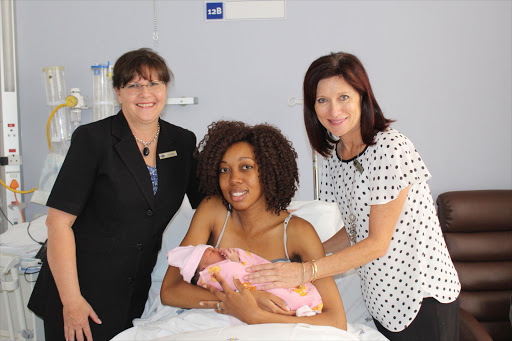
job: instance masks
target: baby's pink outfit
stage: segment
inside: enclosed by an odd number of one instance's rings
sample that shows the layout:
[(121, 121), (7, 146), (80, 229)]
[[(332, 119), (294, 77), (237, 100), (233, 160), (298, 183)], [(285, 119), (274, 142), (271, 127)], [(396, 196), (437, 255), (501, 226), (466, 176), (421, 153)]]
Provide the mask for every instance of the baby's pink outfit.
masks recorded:
[[(220, 290), (223, 289), (213, 276), (214, 273), (219, 273), (224, 279), (232, 290), (236, 290), (232, 277), (236, 275), (245, 287), (250, 290), (260, 290), (264, 284), (257, 284), (253, 285), (248, 282), (243, 282), (243, 278), (247, 274), (246, 268), (254, 265), (270, 263), (268, 260), (239, 248), (235, 248), (240, 258), (240, 262), (236, 262), (229, 260), (225, 260), (211, 265), (200, 272), (200, 277), (198, 281), (198, 285), (202, 285), (206, 284), (211, 285)], [(277, 288), (265, 290), (285, 300), (288, 306), (292, 311), (296, 311), (296, 316), (310, 316), (321, 312), (323, 305), (321, 296), (315, 286), (309, 283), (306, 283), (294, 288)]]

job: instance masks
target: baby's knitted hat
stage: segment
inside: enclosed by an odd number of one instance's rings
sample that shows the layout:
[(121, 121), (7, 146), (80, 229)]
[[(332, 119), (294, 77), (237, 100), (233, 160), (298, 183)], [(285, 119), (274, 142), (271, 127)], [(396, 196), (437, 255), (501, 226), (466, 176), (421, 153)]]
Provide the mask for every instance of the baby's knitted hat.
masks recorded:
[(168, 264), (175, 267), (178, 267), (182, 276), (185, 281), (190, 283), (191, 280), (194, 275), (196, 270), (203, 255), (207, 248), (212, 248), (212, 246), (208, 245), (201, 244), (196, 246), (183, 246), (177, 247), (171, 250), (167, 253)]

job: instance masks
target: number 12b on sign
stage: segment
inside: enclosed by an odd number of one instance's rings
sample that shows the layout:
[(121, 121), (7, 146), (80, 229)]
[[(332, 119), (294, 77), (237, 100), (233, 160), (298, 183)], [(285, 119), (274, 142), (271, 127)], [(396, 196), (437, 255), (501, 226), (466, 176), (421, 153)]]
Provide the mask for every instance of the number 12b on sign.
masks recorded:
[(206, 5), (206, 19), (208, 20), (223, 19), (223, 13), (224, 15), (223, 8), (223, 3), (221, 2), (207, 2)]

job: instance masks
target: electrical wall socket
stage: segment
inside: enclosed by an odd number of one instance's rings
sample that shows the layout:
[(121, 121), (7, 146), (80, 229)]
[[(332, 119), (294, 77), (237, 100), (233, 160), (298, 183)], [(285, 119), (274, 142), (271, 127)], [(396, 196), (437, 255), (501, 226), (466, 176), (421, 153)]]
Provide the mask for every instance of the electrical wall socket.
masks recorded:
[(8, 164), (11, 165), (21, 165), (22, 163), (22, 159), (21, 155), (9, 155), (8, 158)]

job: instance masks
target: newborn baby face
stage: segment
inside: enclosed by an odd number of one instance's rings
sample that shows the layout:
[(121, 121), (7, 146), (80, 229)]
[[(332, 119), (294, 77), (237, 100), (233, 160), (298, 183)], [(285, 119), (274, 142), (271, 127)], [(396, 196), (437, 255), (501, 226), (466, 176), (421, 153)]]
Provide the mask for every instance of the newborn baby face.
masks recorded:
[(210, 265), (224, 260), (225, 258), (219, 251), (219, 249), (212, 248), (208, 248), (204, 253), (199, 263), (199, 267), (200, 271), (204, 270), (206, 267)]

